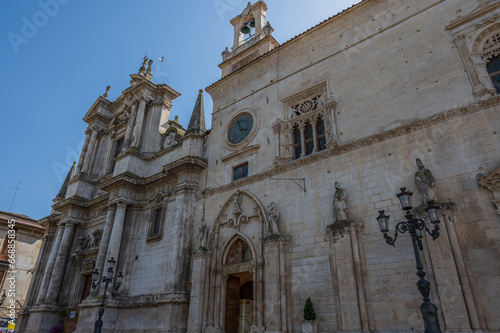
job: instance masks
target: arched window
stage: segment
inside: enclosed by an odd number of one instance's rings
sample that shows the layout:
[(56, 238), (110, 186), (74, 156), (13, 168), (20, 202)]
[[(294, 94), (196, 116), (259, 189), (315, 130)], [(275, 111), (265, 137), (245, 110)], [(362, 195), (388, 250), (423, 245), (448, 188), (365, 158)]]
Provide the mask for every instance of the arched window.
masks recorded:
[(302, 153), (301, 144), (301, 134), (299, 128), (296, 126), (294, 129), (293, 135), (294, 139), (294, 148), (295, 158), (300, 158)]
[(314, 148), (314, 139), (313, 128), (309, 121), (306, 123), (305, 132), (305, 139), (306, 151), (306, 155), (310, 155), (313, 152)]
[(325, 128), (325, 124), (321, 117), (317, 121), (317, 136), (318, 144), (317, 146), (319, 151), (326, 149), (326, 141)]
[(496, 90), (496, 92), (500, 94), (500, 56), (494, 56), (487, 64), (487, 69), (493, 84)]

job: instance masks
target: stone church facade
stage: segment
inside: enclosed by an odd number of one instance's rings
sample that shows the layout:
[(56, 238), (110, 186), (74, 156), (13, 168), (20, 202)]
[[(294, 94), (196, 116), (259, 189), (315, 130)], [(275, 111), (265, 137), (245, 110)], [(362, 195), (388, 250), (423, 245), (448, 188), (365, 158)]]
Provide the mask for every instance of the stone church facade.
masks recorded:
[(179, 93), (168, 85), (152, 83), (151, 62), (146, 60), (138, 73), (131, 75), (130, 85), (115, 102), (100, 96), (83, 118), (89, 124), (83, 150), (54, 201), (53, 214), (41, 221), (47, 228), (27, 302), (20, 316), (21, 332), (47, 332), (62, 309), (78, 308), (79, 316), (76, 332), (93, 332), (103, 288), (91, 289), (92, 271), (105, 272), (108, 259), (116, 259), (115, 272), (123, 272), (123, 283), (117, 291), (108, 290), (103, 332), (300, 332), (306, 298), (312, 298), (319, 332), (403, 332), (424, 331), (413, 250), (408, 234), (400, 234), (395, 247), (387, 246), (376, 220), (380, 209), (391, 215), (389, 236), (393, 235), (395, 223), (405, 218), (395, 194), (404, 186), (413, 192), (414, 213), (425, 221), (425, 199), (432, 198), (440, 204), (440, 237), (434, 241), (424, 234), (421, 255), (443, 332), (500, 332), (500, 209), (500, 2), (481, 0), (364, 0), (281, 45), (272, 37), (273, 29), (266, 17), (267, 6), (262, 0), (248, 6), (231, 21), (235, 31), (233, 47), (222, 52), (222, 78), (205, 89), (214, 100), (211, 129), (206, 131), (202, 90), (198, 97), (187, 129), (168, 117)]

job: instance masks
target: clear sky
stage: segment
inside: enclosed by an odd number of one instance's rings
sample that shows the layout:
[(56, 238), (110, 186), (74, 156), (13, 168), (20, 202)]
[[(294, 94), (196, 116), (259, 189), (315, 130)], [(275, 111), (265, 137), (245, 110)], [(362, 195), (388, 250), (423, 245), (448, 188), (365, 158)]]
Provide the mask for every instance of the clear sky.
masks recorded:
[[(129, 0), (2, 0), (0, 6), (0, 61), (2, 72), (0, 84), (0, 133), (1, 151), (0, 174), (0, 209), (8, 212), (18, 181), (22, 181), (10, 211), (23, 214), (38, 219), (50, 214), (52, 201), (59, 189), (73, 161), (77, 161), (84, 141), (86, 124), (81, 120), (97, 97), (105, 92), (106, 86), (111, 85), (109, 100), (115, 100), (129, 85), (129, 74), (137, 73), (146, 52), (155, 62), (152, 67), (155, 82), (167, 84), (182, 94), (173, 104), (171, 119), (178, 114), (180, 123), (186, 127), (199, 90), (220, 79), (221, 52), (233, 43), (233, 29), (229, 22), (246, 7), (247, 0), (196, 0), (184, 1), (162, 0), (133, 1)], [(275, 29), (274, 36), (279, 43), (283, 43), (327, 18), (360, 1), (358, 0), (265, 0), (268, 6), (267, 19)], [(212, 100), (205, 92), (205, 106), (208, 128), (211, 122)], [(166, 60), (162, 63), (158, 60), (164, 53)]]

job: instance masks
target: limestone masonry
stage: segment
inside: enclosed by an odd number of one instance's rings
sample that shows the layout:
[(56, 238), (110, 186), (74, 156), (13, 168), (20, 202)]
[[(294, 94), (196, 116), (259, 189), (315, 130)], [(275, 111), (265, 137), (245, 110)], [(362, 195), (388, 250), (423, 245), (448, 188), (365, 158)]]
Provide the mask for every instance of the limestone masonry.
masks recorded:
[(231, 23), (235, 31), (233, 45), (222, 52), (221, 79), (205, 89), (213, 100), (211, 130), (206, 129), (202, 89), (199, 94), (187, 129), (168, 116), (180, 93), (166, 84), (152, 83), (151, 62), (146, 59), (118, 100), (108, 101), (107, 94), (97, 99), (82, 120), (89, 124), (79, 162), (73, 166), (54, 202), (52, 214), (40, 221), (47, 228), (27, 299), (20, 316), (20, 332), (46, 332), (59, 321), (58, 311), (72, 309), (79, 311), (75, 333), (93, 332), (104, 288), (91, 288), (93, 270), (105, 274), (110, 258), (116, 260), (115, 273), (122, 272), (124, 278), (119, 290), (107, 290), (103, 332), (185, 332), (194, 333), (301, 332), (305, 302), (310, 296), (317, 317), (312, 329), (321, 332), (424, 332), (424, 323), (419, 308), (423, 300), (417, 288), (415, 256), (409, 234), (400, 232), (394, 248), (385, 242), (376, 219), (381, 209), (391, 216), (388, 236), (393, 237), (396, 223), (405, 217), (396, 194), (402, 186), (413, 192), (413, 214), (432, 226), (424, 210), (430, 198), (440, 205), (440, 237), (434, 241), (424, 232), (422, 258), (442, 332), (500, 332), (500, 48), (500, 1), (485, 0), (364, 0), (281, 45), (272, 36), (274, 30), (266, 15), (267, 5), (262, 1), (250, 4)]

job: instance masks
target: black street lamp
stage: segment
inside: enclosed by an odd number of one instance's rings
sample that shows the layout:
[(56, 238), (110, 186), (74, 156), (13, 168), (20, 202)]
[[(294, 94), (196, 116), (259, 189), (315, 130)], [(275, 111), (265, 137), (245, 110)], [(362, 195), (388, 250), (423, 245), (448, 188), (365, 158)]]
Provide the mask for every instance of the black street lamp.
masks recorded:
[(428, 201), (426, 211), (431, 222), (434, 226), (432, 231), (428, 228), (424, 220), (414, 217), (411, 211), (413, 209), (411, 200), (413, 192), (408, 191), (403, 186), (400, 193), (396, 195), (400, 201), (403, 209), (406, 213), (405, 216), (406, 220), (396, 224), (394, 238), (388, 236), (389, 228), (389, 216), (384, 214), (384, 210), (380, 210), (377, 219), (381, 231), (384, 235), (384, 238), (388, 244), (394, 246), (399, 233), (404, 233), (409, 232), (412, 240), (416, 261), (417, 275), (421, 278), (417, 283), (418, 288), (422, 295), (424, 301), (420, 307), (421, 312), (424, 320), (425, 329), (425, 333), (441, 333), (437, 313), (437, 307), (430, 302), (429, 293), (430, 295), (430, 282), (423, 278), (426, 274), (423, 267), (419, 251), (423, 250), (422, 238), (423, 236), (422, 230), (425, 230), (435, 241), (439, 236), (439, 225), (440, 221), (439, 216), (439, 207), (432, 201)]
[(95, 326), (94, 333), (101, 333), (101, 329), (103, 325), (102, 317), (104, 313), (104, 309), (106, 297), (106, 293), (109, 283), (113, 283), (114, 290), (117, 290), (120, 286), (123, 280), (122, 272), (119, 272), (115, 279), (113, 276), (114, 274), (114, 268), (116, 261), (112, 257), (108, 262), (109, 264), (107, 272), (107, 276), (103, 276), (99, 279), (99, 273), (97, 269), (93, 272), (92, 284), (92, 288), (95, 289), (102, 281), (104, 284), (104, 290), (101, 304), (99, 310), (99, 316), (96, 322), (95, 321)]
[(7, 296), (6, 295), (4, 290), (2, 297), (1, 295), (0, 304), (0, 306), (4, 304), (3, 303), (5, 300)]

